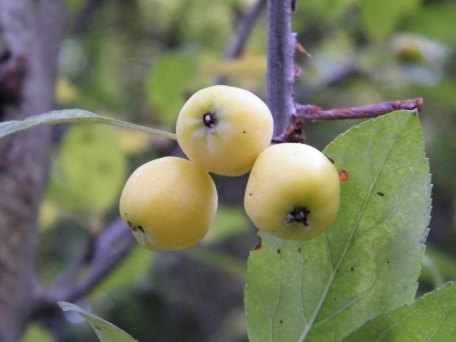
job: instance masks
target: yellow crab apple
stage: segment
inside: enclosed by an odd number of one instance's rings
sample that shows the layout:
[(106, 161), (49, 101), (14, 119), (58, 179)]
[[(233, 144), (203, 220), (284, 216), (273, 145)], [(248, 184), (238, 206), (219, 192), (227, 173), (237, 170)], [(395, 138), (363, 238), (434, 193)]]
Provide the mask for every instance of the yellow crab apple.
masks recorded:
[(182, 158), (172, 157), (163, 157), (149, 162), (137, 168), (128, 179), (121, 194), (119, 207), (121, 216), (131, 229), (134, 236), (140, 245), (153, 250), (166, 251), (183, 249), (194, 245), (204, 237), (212, 223), (217, 209), (218, 201), (216, 189), (213, 181), (207, 172), (191, 161)]
[(192, 160), (206, 170), (216, 174), (228, 176), (236, 176), (241, 175), (249, 171), (258, 155), (270, 144), (273, 132), (273, 119), (270, 111), (264, 102), (254, 94), (246, 90), (230, 86), (216, 85), (199, 90), (185, 103), (178, 116), (176, 128), (177, 140), (184, 153)]
[(293, 143), (283, 143), (270, 146), (259, 155), (252, 169), (247, 185), (244, 200), (245, 209), (249, 217), (258, 229), (288, 240), (306, 240), (314, 238), (323, 233), (335, 220), (339, 211), (340, 183), (338, 172), (335, 167), (325, 155), (315, 148), (305, 144)]

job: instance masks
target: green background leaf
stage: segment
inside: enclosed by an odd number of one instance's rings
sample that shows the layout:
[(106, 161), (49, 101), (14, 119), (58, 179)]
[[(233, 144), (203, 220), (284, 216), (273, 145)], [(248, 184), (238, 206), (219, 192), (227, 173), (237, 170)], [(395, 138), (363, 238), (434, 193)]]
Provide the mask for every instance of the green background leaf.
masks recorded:
[(165, 123), (170, 125), (174, 124), (180, 109), (186, 100), (189, 85), (196, 75), (197, 67), (197, 56), (188, 54), (183, 54), (171, 53), (161, 57), (151, 70), (146, 86), (148, 100), (151, 107), (155, 109), (155, 114)]
[(387, 342), (411, 342), (422, 341), (433, 342), (454, 341), (456, 334), (456, 283), (449, 283), (443, 287), (423, 296), (413, 303), (398, 308), (392, 311), (382, 315), (367, 323), (357, 331), (344, 340), (344, 342), (362, 342), (366, 341)]
[(338, 170), (346, 170), (349, 174), (349, 180), (341, 184), (341, 209), (337, 222), (329, 228), (329, 232), (316, 239), (302, 242), (286, 241), (263, 235), (263, 247), (250, 254), (247, 273), (246, 310), (250, 341), (336, 341), (346, 336), (365, 322), (388, 310), (410, 302), (414, 299), (423, 255), (430, 210), (430, 178), (428, 162), (424, 155), (424, 144), (418, 119), (415, 113), (402, 111), (368, 121), (351, 129), (328, 146), (324, 152), (333, 159)]
[(420, 0), (362, 0), (361, 14), (363, 23), (369, 35), (375, 40), (381, 40), (385, 38), (390, 34), (391, 34), (398, 24), (403, 15), (408, 13), (418, 7)]
[(441, 5), (437, 4), (423, 7), (420, 11), (413, 15), (404, 22), (404, 28), (410, 31), (414, 31), (450, 44), (456, 44), (456, 36), (454, 31), (454, 27), (456, 22), (456, 4)]
[(67, 302), (58, 302), (59, 305), (63, 311), (72, 311), (81, 314), (89, 323), (98, 337), (101, 342), (132, 342), (137, 341), (124, 331), (107, 321), (91, 313), (89, 313), (75, 305)]
[(117, 198), (126, 175), (126, 158), (121, 149), (117, 132), (110, 127), (105, 127), (90, 125), (71, 128), (66, 134), (55, 164), (50, 182), (49, 196), (54, 202), (66, 209), (82, 212), (99, 212), (108, 208)]

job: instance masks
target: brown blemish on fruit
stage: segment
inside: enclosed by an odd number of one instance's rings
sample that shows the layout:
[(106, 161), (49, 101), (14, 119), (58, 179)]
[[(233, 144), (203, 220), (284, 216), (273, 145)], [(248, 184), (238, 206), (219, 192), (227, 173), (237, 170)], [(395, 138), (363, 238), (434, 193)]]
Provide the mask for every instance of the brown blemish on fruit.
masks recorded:
[(262, 241), (261, 237), (257, 235), (257, 242), (254, 248), (253, 249), (253, 250), (257, 250), (261, 249), (262, 245)]
[(349, 172), (346, 170), (344, 169), (339, 172), (339, 177), (341, 182), (347, 182), (349, 180), (350, 176)]

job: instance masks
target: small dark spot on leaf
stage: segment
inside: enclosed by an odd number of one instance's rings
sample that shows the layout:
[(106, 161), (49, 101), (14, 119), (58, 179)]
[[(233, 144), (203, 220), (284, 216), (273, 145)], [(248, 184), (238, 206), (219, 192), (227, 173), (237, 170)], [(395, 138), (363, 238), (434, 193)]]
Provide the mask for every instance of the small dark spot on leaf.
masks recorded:
[(280, 254), (281, 254), (281, 249), (277, 249), (277, 253)]
[(301, 253), (301, 248), (298, 248), (298, 253)]
[(355, 268), (353, 265), (350, 269), (350, 271), (352, 271), (353, 272)]
[(282, 324), (283, 324), (283, 320), (280, 320), (279, 323)]
[(350, 176), (348, 171), (344, 169), (339, 172), (339, 177), (341, 182), (347, 182), (349, 180)]
[(250, 193), (247, 195), (251, 196), (254, 194)]
[(386, 195), (382, 192), (377, 192), (377, 195), (384, 197), (382, 196)]
[(388, 258), (386, 261), (387, 264), (390, 264), (390, 260)]
[(137, 228), (143, 233), (145, 233), (145, 232), (142, 226), (140, 224)]
[(246, 134), (246, 131), (244, 130), (241, 132), (244, 134)]

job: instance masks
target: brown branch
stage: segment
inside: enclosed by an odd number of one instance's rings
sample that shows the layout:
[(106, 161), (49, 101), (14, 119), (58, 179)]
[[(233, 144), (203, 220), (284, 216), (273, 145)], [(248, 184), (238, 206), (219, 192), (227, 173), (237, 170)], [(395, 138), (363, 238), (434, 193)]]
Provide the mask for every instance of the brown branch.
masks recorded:
[(297, 111), (296, 115), (302, 119), (315, 121), (326, 120), (352, 119), (369, 118), (380, 116), (397, 110), (417, 110), (421, 109), (424, 103), (422, 97), (413, 99), (390, 101), (373, 104), (344, 108), (337, 108), (326, 110), (314, 105), (303, 105), (297, 104), (296, 107)]
[(94, 257), (88, 274), (81, 282), (65, 283), (53, 288), (46, 290), (38, 290), (36, 296), (33, 316), (37, 317), (57, 309), (56, 305), (58, 301), (75, 301), (83, 297), (103, 281), (129, 254), (136, 244), (127, 226), (119, 219), (111, 224), (96, 240), (93, 253)]
[(302, 142), (305, 140), (303, 132), (304, 122), (307, 121), (338, 120), (343, 119), (356, 119), (371, 118), (379, 116), (398, 110), (420, 110), (424, 104), (422, 97), (413, 99), (390, 101), (367, 105), (344, 108), (337, 108), (325, 110), (318, 106), (309, 104), (308, 105), (296, 104), (296, 114), (292, 116), (288, 125), (283, 132), (272, 140), (274, 143), (287, 142)]

